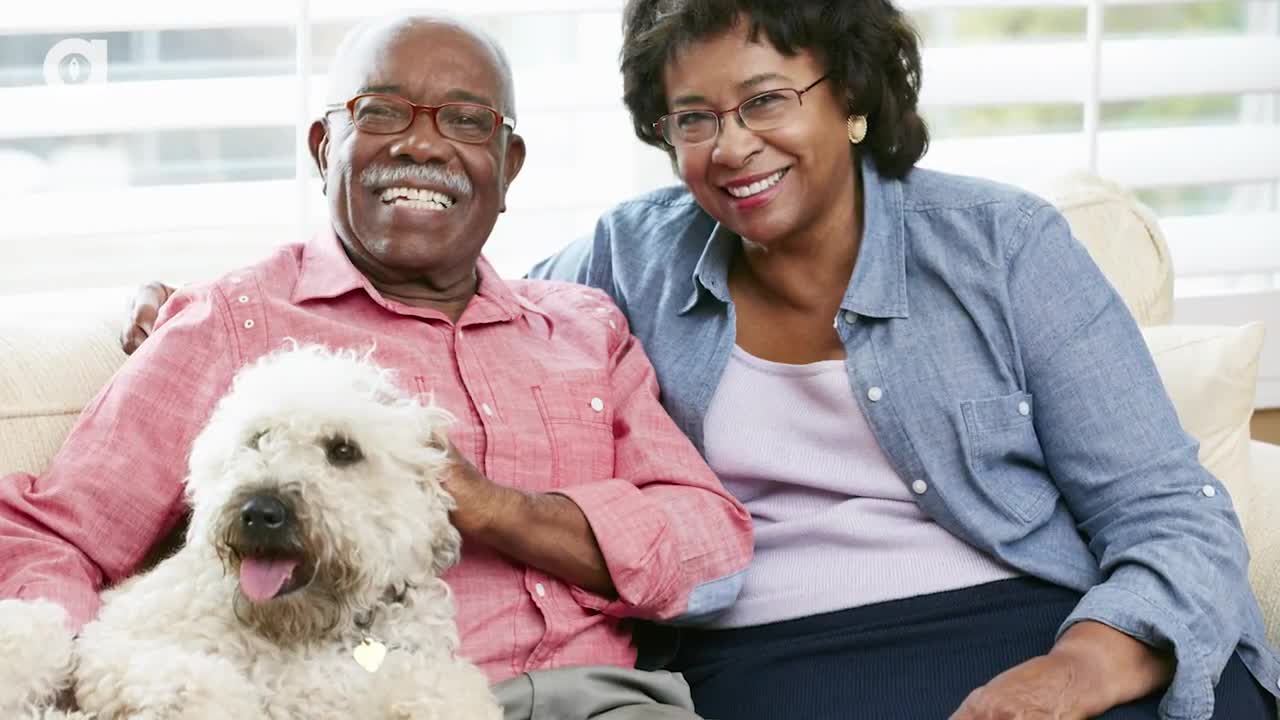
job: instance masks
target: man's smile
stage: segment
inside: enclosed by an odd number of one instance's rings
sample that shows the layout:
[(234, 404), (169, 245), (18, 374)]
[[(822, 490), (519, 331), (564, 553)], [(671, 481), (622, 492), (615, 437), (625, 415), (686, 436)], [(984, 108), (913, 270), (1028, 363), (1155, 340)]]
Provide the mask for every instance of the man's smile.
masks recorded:
[(458, 200), (454, 197), (435, 190), (407, 187), (391, 187), (382, 190), (379, 196), (381, 201), (385, 204), (412, 209), (434, 211), (442, 211), (450, 209)]

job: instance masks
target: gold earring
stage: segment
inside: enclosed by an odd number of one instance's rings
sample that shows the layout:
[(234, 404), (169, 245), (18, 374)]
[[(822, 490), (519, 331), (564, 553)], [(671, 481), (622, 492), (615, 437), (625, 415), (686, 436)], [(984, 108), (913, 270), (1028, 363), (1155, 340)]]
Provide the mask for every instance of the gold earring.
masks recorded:
[(867, 120), (865, 116), (859, 115), (852, 115), (848, 118), (847, 125), (847, 130), (849, 141), (853, 144), (858, 144), (863, 141), (866, 135), (868, 128)]

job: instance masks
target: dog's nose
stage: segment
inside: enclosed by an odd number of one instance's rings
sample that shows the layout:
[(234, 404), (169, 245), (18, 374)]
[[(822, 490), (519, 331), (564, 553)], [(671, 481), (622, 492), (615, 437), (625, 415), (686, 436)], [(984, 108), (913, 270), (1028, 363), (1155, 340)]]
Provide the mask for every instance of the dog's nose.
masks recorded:
[(289, 512), (287, 507), (279, 498), (269, 495), (256, 495), (249, 498), (241, 507), (241, 522), (246, 531), (262, 533), (276, 531), (284, 527), (289, 518)]

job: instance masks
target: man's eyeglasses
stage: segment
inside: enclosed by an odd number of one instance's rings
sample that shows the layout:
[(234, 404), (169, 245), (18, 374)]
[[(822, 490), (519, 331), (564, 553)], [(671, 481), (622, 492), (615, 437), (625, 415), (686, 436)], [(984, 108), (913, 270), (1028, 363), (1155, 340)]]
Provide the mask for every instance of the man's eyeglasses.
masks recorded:
[(652, 125), (669, 146), (689, 146), (700, 145), (714, 140), (720, 132), (722, 116), (733, 113), (737, 115), (741, 125), (750, 130), (758, 132), (776, 129), (790, 122), (802, 105), (802, 96), (829, 76), (824, 75), (803, 89), (784, 88), (772, 90), (752, 96), (735, 107), (721, 111), (705, 109), (680, 111), (662, 116)]
[(344, 103), (327, 106), (325, 115), (347, 109), (356, 129), (370, 134), (396, 134), (410, 127), (420, 111), (430, 116), (438, 133), (448, 139), (471, 144), (483, 144), (493, 136), (499, 126), (506, 125), (514, 131), (515, 119), (505, 117), (491, 107), (469, 103), (447, 103), (439, 106), (419, 105), (399, 96), (384, 94), (361, 94)]

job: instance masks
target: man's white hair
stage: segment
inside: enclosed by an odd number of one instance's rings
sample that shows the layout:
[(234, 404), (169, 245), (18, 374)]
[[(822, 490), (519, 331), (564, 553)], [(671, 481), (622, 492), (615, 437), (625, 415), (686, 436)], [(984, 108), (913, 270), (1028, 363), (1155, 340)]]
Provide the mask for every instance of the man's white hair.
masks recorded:
[(361, 56), (378, 46), (374, 43), (387, 43), (417, 29), (427, 26), (442, 26), (455, 28), (472, 37), (478, 44), (489, 52), (502, 84), (497, 101), (500, 105), (499, 111), (514, 118), (516, 110), (511, 66), (506, 53), (491, 33), (474, 23), (448, 14), (418, 11), (405, 11), (367, 19), (357, 24), (344, 35), (338, 46), (329, 75), (327, 102), (333, 104), (345, 102), (352, 95), (352, 74), (363, 70), (362, 64), (367, 59)]

